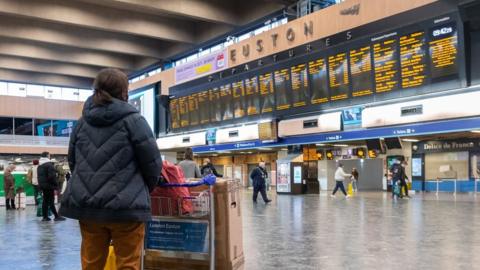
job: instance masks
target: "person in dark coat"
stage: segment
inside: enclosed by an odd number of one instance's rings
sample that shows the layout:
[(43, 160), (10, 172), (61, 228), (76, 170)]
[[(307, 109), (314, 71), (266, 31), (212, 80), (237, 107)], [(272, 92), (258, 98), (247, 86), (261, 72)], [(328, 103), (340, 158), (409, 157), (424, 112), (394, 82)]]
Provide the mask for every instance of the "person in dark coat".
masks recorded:
[(256, 203), (258, 194), (260, 192), (263, 199), (266, 204), (272, 201), (268, 199), (266, 192), (266, 179), (268, 178), (268, 174), (265, 168), (265, 164), (264, 162), (260, 162), (258, 167), (253, 170), (250, 175), (250, 177), (252, 180), (254, 190), (253, 193), (253, 202)]
[(15, 183), (14, 178), (12, 172), (14, 171), (16, 167), (13, 163), (7, 166), (7, 167), (4, 171), (4, 188), (6, 203), (6, 210), (14, 210), (16, 209), (15, 202)]
[(60, 216), (56, 211), (55, 202), (55, 192), (58, 188), (57, 172), (55, 168), (54, 164), (50, 159), (50, 154), (47, 152), (43, 152), (39, 161), (39, 165), (37, 169), (37, 174), (39, 186), (43, 194), (42, 209), (43, 218), (42, 221), (50, 221), (48, 214), (49, 207), (55, 217), (55, 221), (62, 221), (66, 219)]
[(202, 176), (207, 176), (205, 175), (213, 174), (217, 177), (223, 177), (223, 175), (219, 174), (212, 163), (211, 162), (209, 158), (206, 158), (204, 161), (204, 165), (202, 166), (201, 171)]
[(94, 82), (94, 95), (86, 100), (81, 117), (78, 121), (71, 135), (68, 154), (69, 165), (72, 175), (67, 185), (61, 204), (60, 213), (66, 217), (79, 220), (82, 238), (81, 259), (83, 269), (103, 269), (108, 255), (110, 242), (114, 245), (117, 265), (117, 269), (139, 269), (145, 229), (145, 223), (151, 219), (151, 207), (149, 194), (157, 184), (161, 172), (162, 162), (155, 137), (147, 122), (133, 106), (128, 103), (128, 79), (124, 73), (116, 69), (103, 69), (97, 76)]

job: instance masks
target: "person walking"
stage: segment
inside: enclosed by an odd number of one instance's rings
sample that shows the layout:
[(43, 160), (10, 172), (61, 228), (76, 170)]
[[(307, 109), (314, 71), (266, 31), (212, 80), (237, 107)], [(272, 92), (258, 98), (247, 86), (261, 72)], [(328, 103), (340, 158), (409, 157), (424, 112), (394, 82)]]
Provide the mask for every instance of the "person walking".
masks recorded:
[(254, 189), (253, 194), (253, 202), (256, 203), (257, 201), (259, 191), (262, 197), (262, 198), (267, 205), (268, 203), (272, 201), (267, 197), (266, 190), (266, 179), (268, 178), (268, 174), (265, 168), (265, 162), (260, 162), (258, 166), (251, 172), (250, 177), (252, 180), (253, 185)]
[(399, 185), (399, 191), (400, 189), (399, 196), (401, 198), (403, 198), (402, 192), (401, 190), (403, 186), (404, 188), (405, 186), (407, 198), (408, 196), (408, 188), (405, 181), (406, 177), (405, 167), (406, 165), (405, 161), (399, 159), (395, 161), (395, 162), (390, 168), (390, 172), (392, 180), (392, 198), (396, 197), (395, 196), (395, 185)]
[(336, 193), (338, 189), (340, 189), (344, 195), (348, 198), (350, 197), (346, 192), (345, 190), (344, 183), (343, 183), (346, 177), (351, 177), (351, 174), (346, 174), (343, 168), (343, 164), (341, 163), (340, 162), (334, 176), (336, 183), (336, 185), (331, 195), (331, 197), (335, 197), (335, 193)]
[[(412, 198), (409, 195), (408, 191), (408, 187), (407, 182), (408, 178), (406, 173), (406, 169), (407, 163), (405, 160), (401, 163), (402, 175), (400, 181), (401, 187), (403, 187), (405, 192), (405, 196), (408, 198)], [(404, 195), (400, 196), (403, 197), (403, 196)]]
[(111, 242), (114, 246), (117, 269), (140, 269), (141, 255), (145, 231), (145, 223), (151, 219), (151, 206), (149, 194), (158, 183), (162, 165), (162, 161), (155, 137), (146, 120), (128, 101), (128, 77), (118, 69), (102, 69), (94, 80), (94, 94), (86, 100), (82, 114), (71, 134), (68, 153), (68, 160), (72, 175), (67, 185), (61, 204), (60, 213), (66, 217), (79, 220), (82, 239), (81, 248), (81, 262), (83, 270), (91, 270), (104, 269)]
[(52, 220), (48, 217), (49, 208), (55, 217), (54, 221), (62, 221), (66, 219), (59, 215), (56, 209), (55, 204), (55, 192), (58, 188), (57, 173), (55, 169), (54, 164), (50, 159), (50, 155), (49, 152), (43, 152), (39, 161), (39, 165), (37, 169), (38, 178), (39, 186), (41, 190), (43, 195), (42, 208), (42, 213), (43, 217), (42, 221), (48, 221)]
[(351, 174), (352, 186), (354, 192), (358, 192), (358, 183), (359, 175), (358, 170), (354, 167), (352, 170)]
[(193, 152), (191, 148), (186, 148), (184, 156), (184, 160), (182, 161), (178, 164), (182, 169), (184, 173), (185, 178), (199, 178), (203, 177), (198, 166), (193, 160)]
[(27, 175), (27, 180), (33, 187), (34, 195), (34, 199), (35, 205), (38, 205), (38, 197), (40, 190), (38, 182), (38, 170), (39, 160), (33, 160), (32, 163), (33, 164), (31, 168), (28, 170)]
[(209, 158), (206, 158), (204, 161), (204, 165), (202, 166), (201, 171), (202, 176), (207, 176), (205, 175), (213, 174), (217, 177), (223, 177), (223, 175), (219, 174), (211, 162)]
[(15, 182), (14, 177), (12, 173), (15, 169), (17, 167), (13, 164), (11, 164), (7, 166), (7, 167), (4, 171), (4, 188), (6, 203), (6, 210), (14, 210), (16, 209), (15, 202)]

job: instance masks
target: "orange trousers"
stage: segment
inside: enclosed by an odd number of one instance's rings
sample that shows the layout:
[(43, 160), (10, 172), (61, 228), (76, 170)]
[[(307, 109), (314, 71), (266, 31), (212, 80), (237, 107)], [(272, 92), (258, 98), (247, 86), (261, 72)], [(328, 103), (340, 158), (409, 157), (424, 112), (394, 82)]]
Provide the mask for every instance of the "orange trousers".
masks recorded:
[(112, 223), (101, 223), (85, 221), (80, 221), (80, 226), (82, 238), (81, 253), (82, 270), (103, 270), (109, 253), (109, 247), (111, 242), (113, 243), (116, 259), (117, 269), (126, 270), (140, 270), (142, 245), (144, 241), (145, 227), (144, 223), (138, 222)]

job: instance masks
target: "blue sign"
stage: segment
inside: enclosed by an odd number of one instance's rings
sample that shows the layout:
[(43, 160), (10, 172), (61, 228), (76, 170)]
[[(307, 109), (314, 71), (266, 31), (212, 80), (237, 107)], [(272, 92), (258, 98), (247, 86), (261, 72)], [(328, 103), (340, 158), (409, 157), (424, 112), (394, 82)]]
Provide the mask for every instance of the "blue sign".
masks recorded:
[(343, 125), (346, 126), (356, 125), (360, 126), (362, 121), (362, 108), (360, 107), (353, 107), (355, 108), (344, 109), (342, 112)]
[(323, 143), (343, 141), (362, 140), (369, 139), (395, 137), (422, 135), (451, 132), (466, 131), (474, 129), (480, 129), (480, 118), (468, 118), (462, 119), (410, 124), (392, 127), (388, 127), (365, 129), (308, 135), (293, 136), (279, 139), (277, 143), (265, 143), (258, 140), (256, 141), (216, 145), (192, 147), (193, 151), (197, 153), (244, 149), (252, 149), (260, 147), (273, 147), (291, 145), (302, 144)]
[(202, 221), (171, 220), (167, 221), (155, 219), (147, 223), (146, 240), (146, 249), (173, 251), (193, 252), (198, 253), (208, 253), (208, 221)]

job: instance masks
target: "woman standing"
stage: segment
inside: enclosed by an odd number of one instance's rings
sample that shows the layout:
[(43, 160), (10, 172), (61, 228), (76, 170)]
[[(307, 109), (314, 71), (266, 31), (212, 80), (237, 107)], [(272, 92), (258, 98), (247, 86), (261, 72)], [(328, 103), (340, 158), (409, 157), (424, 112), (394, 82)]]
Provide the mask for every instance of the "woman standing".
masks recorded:
[(185, 178), (201, 178), (202, 176), (199, 168), (197, 164), (193, 160), (193, 152), (191, 148), (187, 148), (185, 151), (184, 160), (182, 161), (178, 164), (182, 169), (184, 173)]
[(15, 185), (14, 178), (12, 174), (16, 167), (14, 164), (9, 164), (11, 165), (8, 165), (4, 172), (4, 187), (6, 202), (6, 210), (14, 210), (16, 209), (15, 202)]
[(70, 140), (68, 158), (72, 176), (67, 186), (60, 210), (61, 215), (79, 220), (82, 238), (81, 253), (82, 270), (104, 269), (109, 250), (109, 246), (112, 241), (115, 250), (117, 269), (140, 269), (141, 255), (145, 230), (145, 222), (151, 219), (151, 209), (149, 193), (157, 184), (161, 170), (162, 161), (154, 135), (146, 121), (134, 107), (128, 103), (128, 79), (124, 73), (115, 69), (103, 69), (97, 76), (94, 82), (94, 95), (85, 102), (82, 115), (72, 133)]

